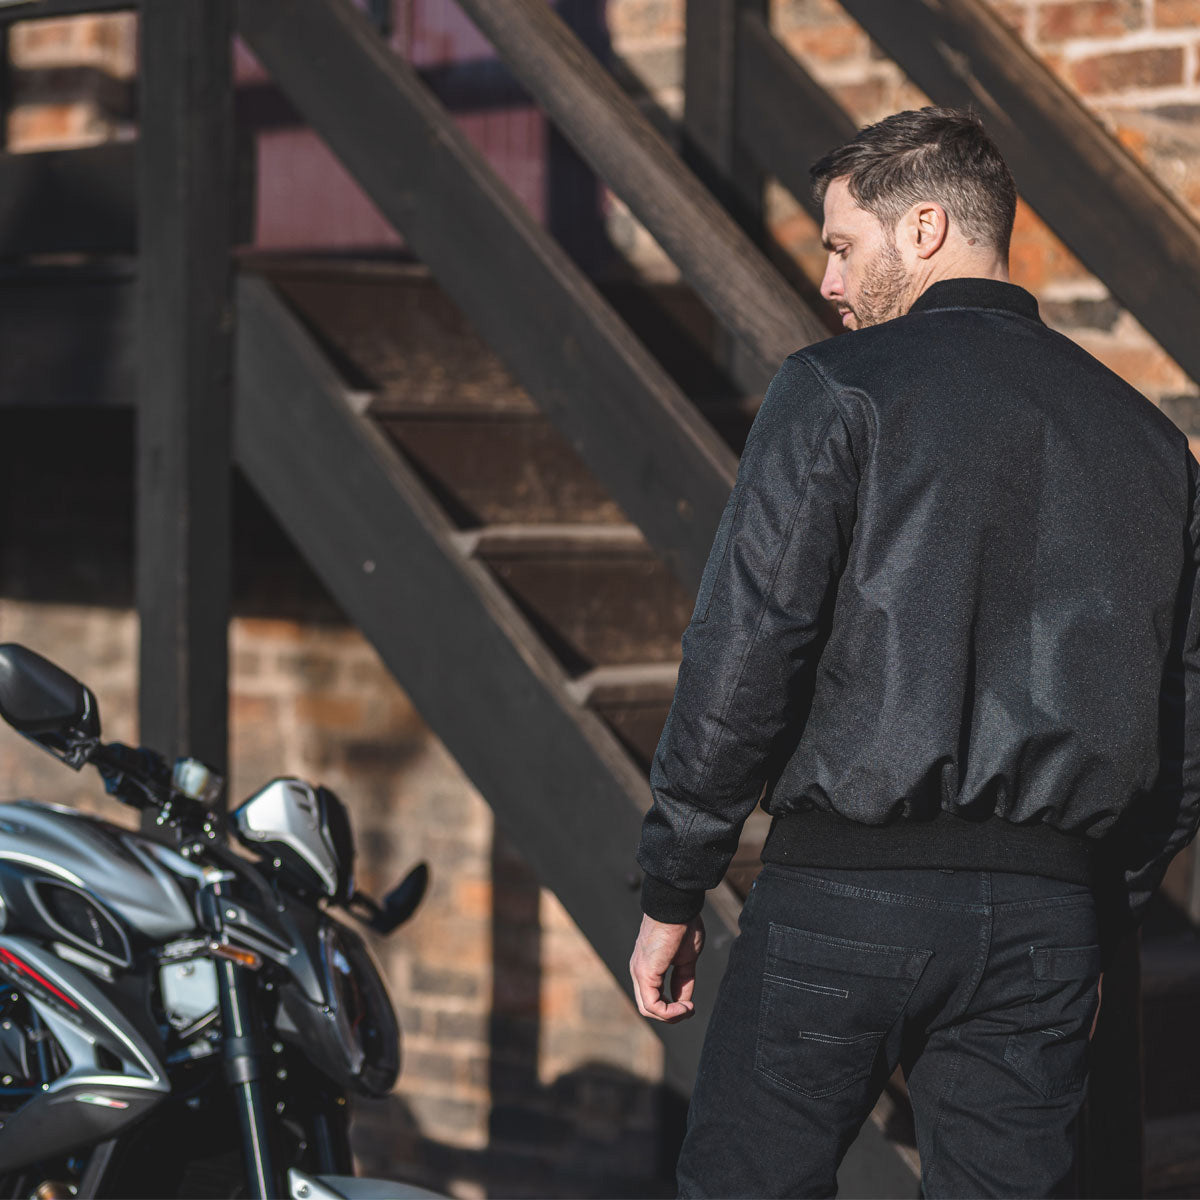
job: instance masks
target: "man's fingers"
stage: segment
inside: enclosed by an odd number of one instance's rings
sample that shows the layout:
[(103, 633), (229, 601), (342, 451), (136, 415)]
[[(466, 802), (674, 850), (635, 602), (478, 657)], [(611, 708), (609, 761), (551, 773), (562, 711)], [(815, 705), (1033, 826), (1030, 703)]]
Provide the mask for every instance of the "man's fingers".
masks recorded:
[(645, 1017), (669, 1023), (673, 1023), (694, 1015), (694, 1005), (691, 1001), (692, 983), (688, 984), (686, 994), (669, 1001), (663, 996), (663, 977), (639, 971), (635, 965), (631, 963), (631, 976), (633, 980), (635, 997), (639, 1012)]
[(695, 986), (696, 972), (694, 963), (677, 965), (672, 972), (670, 992), (673, 1000), (691, 1003)]

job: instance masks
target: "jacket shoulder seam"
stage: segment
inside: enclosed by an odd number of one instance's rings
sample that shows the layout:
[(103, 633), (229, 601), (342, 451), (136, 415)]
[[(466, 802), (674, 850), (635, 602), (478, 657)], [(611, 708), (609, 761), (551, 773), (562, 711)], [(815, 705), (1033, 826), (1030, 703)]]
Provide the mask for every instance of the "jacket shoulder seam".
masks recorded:
[(848, 437), (855, 465), (861, 473), (863, 460), (847, 411), (847, 407), (837, 394), (826, 373), (809, 355), (805, 349), (795, 353), (792, 357), (805, 365), (816, 380), (828, 398), (834, 411), (841, 421)]

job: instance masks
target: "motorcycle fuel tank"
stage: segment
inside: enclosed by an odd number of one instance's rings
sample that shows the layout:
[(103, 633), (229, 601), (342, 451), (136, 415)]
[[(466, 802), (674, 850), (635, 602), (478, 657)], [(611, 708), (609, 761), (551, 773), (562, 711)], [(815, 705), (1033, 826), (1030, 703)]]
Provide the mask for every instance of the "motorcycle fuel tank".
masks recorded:
[[(162, 864), (164, 856), (178, 857), (163, 847), (102, 820), (68, 809), (25, 800), (0, 802), (0, 864), (36, 871), (88, 892), (123, 921), (149, 939), (161, 942), (194, 930), (196, 923), (195, 912), (177, 877)], [(193, 875), (196, 868), (179, 857), (179, 874)]]

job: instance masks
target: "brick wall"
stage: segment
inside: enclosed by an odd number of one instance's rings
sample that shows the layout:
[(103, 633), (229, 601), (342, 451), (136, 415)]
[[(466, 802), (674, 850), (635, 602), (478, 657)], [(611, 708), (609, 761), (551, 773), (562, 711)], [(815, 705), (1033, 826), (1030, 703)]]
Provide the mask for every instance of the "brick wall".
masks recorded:
[(12, 102), (7, 115), (6, 138), (11, 149), (28, 150), (81, 146), (133, 135), (131, 82), (136, 72), (136, 19), (131, 13), (15, 23), (9, 35), (9, 54), (12, 67)]

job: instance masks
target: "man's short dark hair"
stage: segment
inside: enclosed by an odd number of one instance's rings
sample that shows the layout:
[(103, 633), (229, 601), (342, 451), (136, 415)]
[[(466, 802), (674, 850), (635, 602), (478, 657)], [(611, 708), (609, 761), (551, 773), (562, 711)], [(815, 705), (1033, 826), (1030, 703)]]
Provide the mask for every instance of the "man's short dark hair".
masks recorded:
[(1016, 188), (1003, 157), (975, 114), (936, 106), (897, 113), (861, 130), (851, 141), (831, 151), (812, 166), (810, 171), (816, 203), (822, 204), (828, 187), (835, 179), (846, 178), (850, 194), (861, 207), (875, 214), (886, 229), (893, 229), (902, 215), (918, 201), (938, 201), (967, 238), (982, 241), (1007, 254), (1016, 210)]

